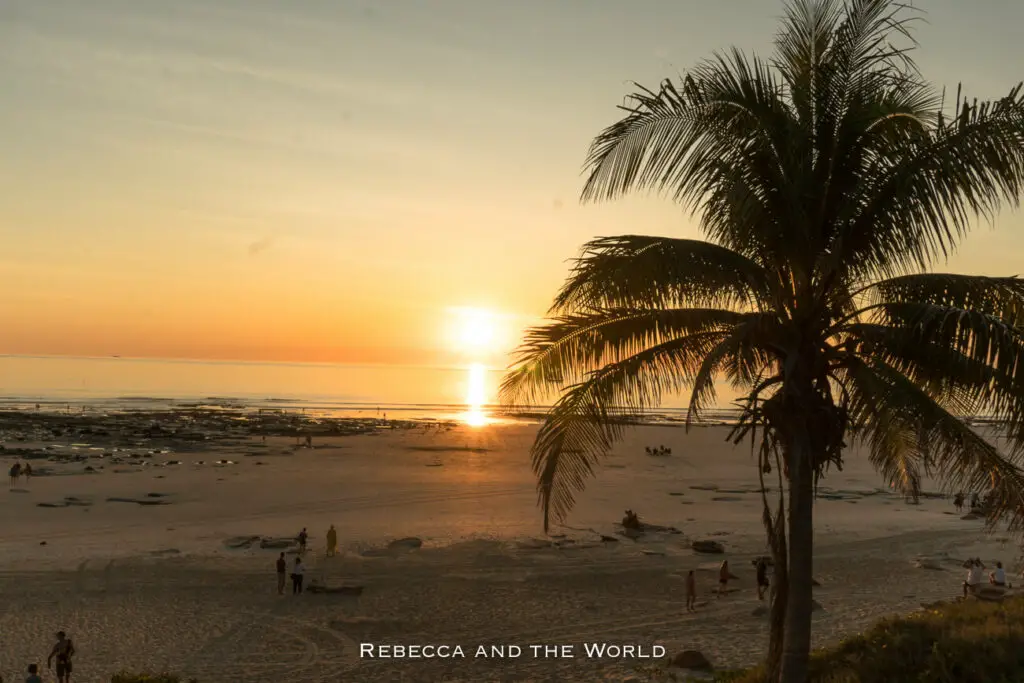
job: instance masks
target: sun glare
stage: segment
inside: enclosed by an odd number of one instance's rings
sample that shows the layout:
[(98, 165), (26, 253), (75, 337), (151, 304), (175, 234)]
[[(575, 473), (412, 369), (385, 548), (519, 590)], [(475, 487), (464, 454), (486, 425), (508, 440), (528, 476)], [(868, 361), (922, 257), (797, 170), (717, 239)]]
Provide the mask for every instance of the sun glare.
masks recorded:
[(480, 309), (468, 308), (455, 309), (457, 317), (455, 322), (453, 340), (455, 346), (461, 351), (472, 353), (490, 352), (494, 350), (497, 341), (498, 331), (498, 317), (492, 312)]

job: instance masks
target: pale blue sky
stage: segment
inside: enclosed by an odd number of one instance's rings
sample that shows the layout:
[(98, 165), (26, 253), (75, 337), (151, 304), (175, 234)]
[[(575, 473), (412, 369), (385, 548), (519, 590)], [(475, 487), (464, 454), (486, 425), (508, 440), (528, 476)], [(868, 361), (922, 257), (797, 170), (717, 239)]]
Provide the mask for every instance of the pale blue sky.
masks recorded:
[[(542, 313), (580, 243), (596, 235), (630, 232), (694, 235), (690, 221), (665, 200), (642, 200), (579, 208), (580, 168), (590, 139), (619, 115), (615, 109), (635, 80), (651, 86), (730, 44), (766, 52), (783, 6), (773, 0), (562, 0), (505, 2), (457, 0), (0, 0), (0, 275), (7, 283), (0, 307), (7, 331), (0, 352), (68, 353), (371, 361), (430, 361), (442, 336), (437, 330), (448, 306), (481, 306), (524, 320)], [(916, 35), (923, 45), (917, 59), (928, 77), (952, 87), (961, 79), (981, 98), (1002, 94), (1024, 76), (1024, 3), (918, 1), (929, 14)], [(983, 228), (973, 236), (954, 267), (975, 272), (1014, 274), (1023, 240), (1019, 216), (1005, 216), (994, 234)]]

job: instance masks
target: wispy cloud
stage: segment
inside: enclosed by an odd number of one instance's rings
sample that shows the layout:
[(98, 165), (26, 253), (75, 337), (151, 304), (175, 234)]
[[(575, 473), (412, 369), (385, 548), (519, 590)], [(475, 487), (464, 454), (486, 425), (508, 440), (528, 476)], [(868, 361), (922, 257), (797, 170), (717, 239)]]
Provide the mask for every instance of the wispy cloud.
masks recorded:
[(256, 256), (270, 249), (275, 244), (275, 238), (272, 236), (268, 236), (251, 243), (247, 249), (249, 256)]

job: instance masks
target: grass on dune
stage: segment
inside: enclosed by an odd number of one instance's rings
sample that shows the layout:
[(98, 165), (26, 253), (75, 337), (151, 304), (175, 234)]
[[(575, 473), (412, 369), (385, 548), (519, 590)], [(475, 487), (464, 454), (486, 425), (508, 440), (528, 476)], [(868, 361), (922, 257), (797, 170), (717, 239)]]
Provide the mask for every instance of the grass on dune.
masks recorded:
[[(904, 617), (883, 620), (862, 634), (847, 639), (835, 646), (814, 652), (811, 661), (811, 683), (1024, 683), (1024, 597), (1009, 598), (1001, 604), (972, 601), (934, 605), (929, 609)], [(745, 672), (721, 674), (715, 679), (721, 683), (766, 683), (763, 670), (756, 668)]]

